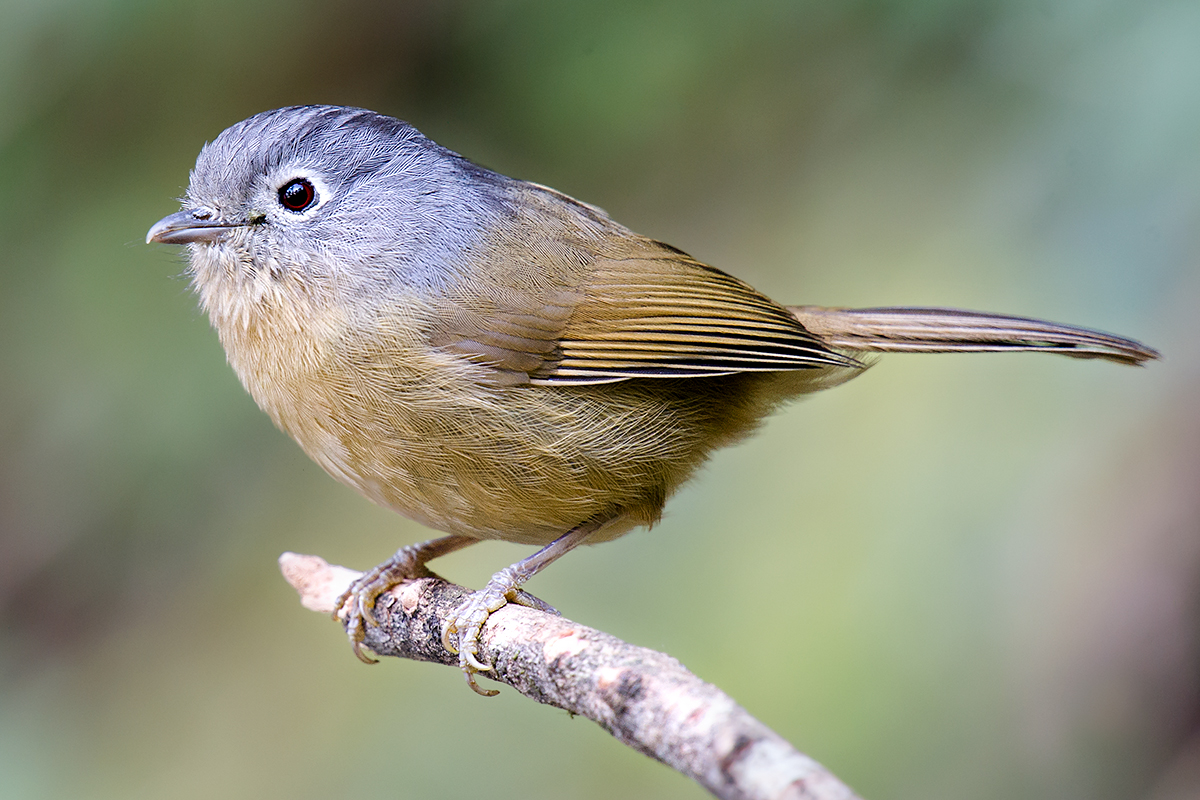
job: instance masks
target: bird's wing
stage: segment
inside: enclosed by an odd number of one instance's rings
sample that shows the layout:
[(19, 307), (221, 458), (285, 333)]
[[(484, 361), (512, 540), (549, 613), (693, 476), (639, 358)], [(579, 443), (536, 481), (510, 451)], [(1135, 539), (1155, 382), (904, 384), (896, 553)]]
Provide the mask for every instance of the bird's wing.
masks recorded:
[(558, 337), (553, 355), (529, 375), (534, 384), (596, 383), (640, 377), (669, 378), (715, 376), (739, 372), (792, 370), (833, 366), (854, 366), (855, 361), (829, 349), (777, 304), (735, 278), (660, 245), (660, 252), (631, 258), (597, 260), (580, 300)]
[(431, 335), (432, 343), (492, 368), (508, 382), (543, 384), (595, 384), (635, 378), (675, 378), (723, 375), (740, 372), (859, 366), (858, 362), (827, 347), (784, 309), (750, 286), (671, 247), (636, 235), (610, 222), (601, 234), (539, 238), (533, 247), (528, 236), (506, 242), (483, 261), (467, 291), (455, 291), (451, 311), (440, 318)]

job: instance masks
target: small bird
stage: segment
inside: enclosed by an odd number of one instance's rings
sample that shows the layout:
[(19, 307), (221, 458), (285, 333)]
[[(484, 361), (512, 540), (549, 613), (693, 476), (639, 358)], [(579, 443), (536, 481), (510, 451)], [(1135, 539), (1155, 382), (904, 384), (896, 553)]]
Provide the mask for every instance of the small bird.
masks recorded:
[(604, 542), (659, 520), (665, 502), (717, 448), (738, 442), (783, 402), (859, 376), (876, 352), (1039, 351), (1139, 365), (1159, 354), (1135, 341), (1095, 331), (1024, 318), (937, 308), (849, 309), (781, 306), (738, 279), (619, 225), (603, 211), (543, 186), (494, 173), (435, 143), (402, 121), (363, 109), (307, 105), (264, 112), (224, 130), (198, 157), (181, 209), (152, 226), (146, 242), (189, 245), (191, 281), (237, 375), (259, 406), (327, 472), (372, 500), (448, 535), (402, 549), (355, 583), (339, 602), (356, 655), (369, 662), (361, 647), (376, 598), (395, 583), (427, 572), (425, 562), (486, 538), (542, 546), (535, 554), (498, 572), (454, 613), (441, 634), (477, 693), (475, 673), (491, 669), (478, 658), (479, 637), (487, 616), (510, 601), (554, 611), (520, 587), (547, 565), (580, 544)]

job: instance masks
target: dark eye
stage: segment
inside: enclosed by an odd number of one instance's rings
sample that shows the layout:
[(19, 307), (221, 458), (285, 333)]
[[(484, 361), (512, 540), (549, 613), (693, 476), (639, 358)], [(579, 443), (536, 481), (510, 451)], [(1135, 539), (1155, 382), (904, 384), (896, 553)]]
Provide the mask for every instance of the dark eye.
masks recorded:
[(311, 182), (303, 178), (298, 178), (290, 181), (279, 189), (278, 196), (281, 204), (286, 208), (292, 211), (302, 211), (312, 206), (317, 198), (316, 192)]

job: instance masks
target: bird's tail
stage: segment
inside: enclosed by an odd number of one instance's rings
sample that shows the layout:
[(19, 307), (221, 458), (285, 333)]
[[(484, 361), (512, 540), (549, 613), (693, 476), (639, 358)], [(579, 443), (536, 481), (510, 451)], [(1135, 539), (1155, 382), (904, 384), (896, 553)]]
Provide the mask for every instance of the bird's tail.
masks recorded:
[(787, 308), (808, 330), (834, 349), (849, 352), (971, 352), (1038, 351), (1056, 353), (1078, 358), (1098, 358), (1135, 365), (1160, 357), (1158, 352), (1133, 340), (1101, 332), (1034, 319), (953, 309), (896, 307), (853, 309), (802, 306)]

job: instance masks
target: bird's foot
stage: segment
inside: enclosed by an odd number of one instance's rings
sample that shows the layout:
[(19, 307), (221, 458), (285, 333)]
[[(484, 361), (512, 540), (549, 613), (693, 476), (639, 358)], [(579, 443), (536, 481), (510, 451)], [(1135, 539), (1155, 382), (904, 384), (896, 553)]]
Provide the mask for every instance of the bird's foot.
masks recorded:
[(424, 563), (422, 545), (413, 545), (401, 549), (389, 559), (373, 568), (354, 581), (335, 603), (334, 619), (343, 620), (354, 654), (365, 663), (372, 664), (377, 663), (377, 659), (367, 654), (363, 648), (367, 626), (378, 626), (374, 613), (375, 604), (380, 595), (402, 582), (430, 574)]
[(391, 558), (375, 567), (353, 582), (335, 603), (334, 619), (343, 620), (355, 655), (365, 663), (377, 663), (376, 659), (366, 654), (363, 648), (367, 626), (378, 626), (374, 613), (375, 603), (380, 595), (404, 581), (433, 575), (424, 565), (430, 560), (462, 548), (476, 540), (463, 536), (452, 535), (401, 548)]
[(449, 617), (442, 630), (442, 643), (447, 650), (458, 655), (460, 666), (471, 689), (482, 696), (493, 696), (499, 693), (495, 690), (480, 688), (475, 679), (475, 673), (490, 671), (492, 666), (479, 660), (480, 637), (484, 625), (491, 614), (510, 603), (522, 605), (558, 616), (557, 610), (543, 601), (519, 588), (515, 583), (515, 576), (511, 567), (495, 574), (484, 588), (471, 594)]

